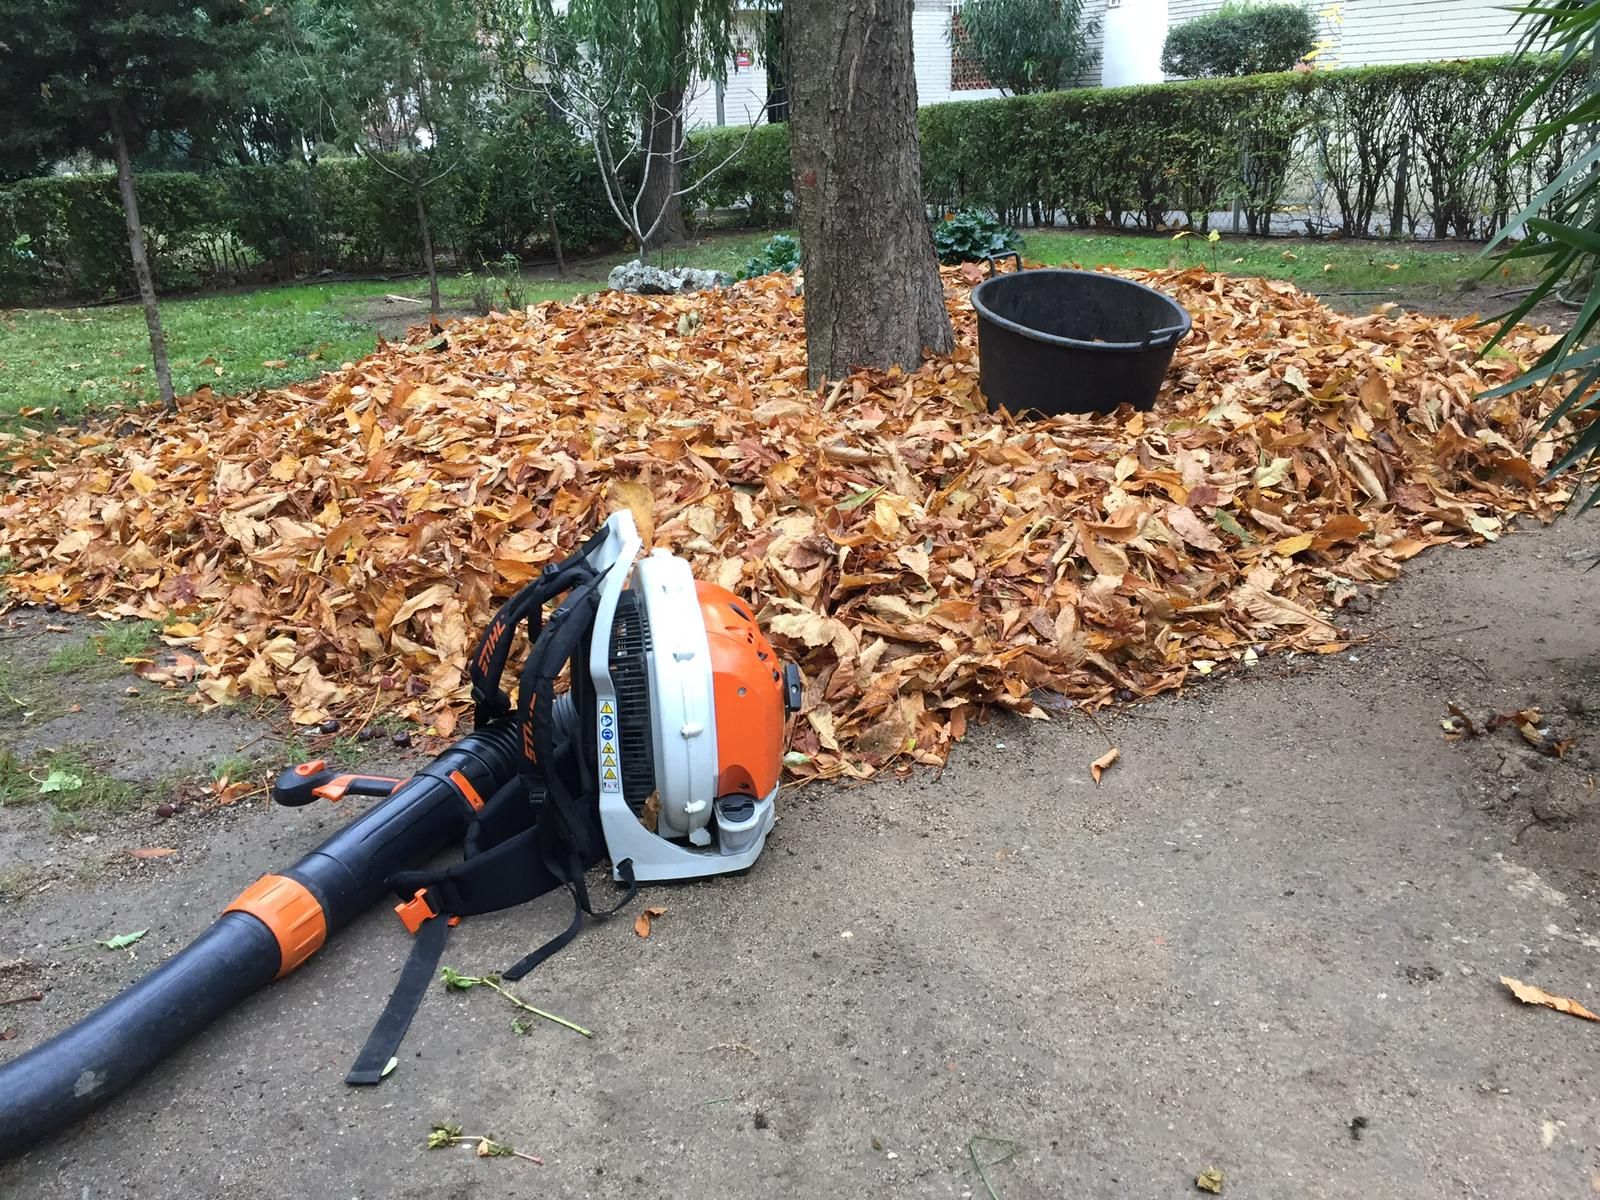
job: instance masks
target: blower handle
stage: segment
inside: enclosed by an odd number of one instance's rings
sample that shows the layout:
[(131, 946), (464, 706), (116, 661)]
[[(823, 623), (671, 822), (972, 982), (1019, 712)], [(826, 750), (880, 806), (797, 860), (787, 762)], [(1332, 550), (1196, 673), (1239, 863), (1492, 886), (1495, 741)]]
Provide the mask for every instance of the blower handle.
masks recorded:
[(337, 931), (382, 897), (389, 877), (419, 865), (459, 838), (482, 801), (518, 775), (517, 736), (508, 721), (472, 733), (401, 784), (386, 780), (392, 794), (282, 873), (267, 875), (245, 890), (199, 938), (86, 1018), (0, 1068), (0, 1161), (44, 1142), (129, 1085), (245, 997), (299, 966)]

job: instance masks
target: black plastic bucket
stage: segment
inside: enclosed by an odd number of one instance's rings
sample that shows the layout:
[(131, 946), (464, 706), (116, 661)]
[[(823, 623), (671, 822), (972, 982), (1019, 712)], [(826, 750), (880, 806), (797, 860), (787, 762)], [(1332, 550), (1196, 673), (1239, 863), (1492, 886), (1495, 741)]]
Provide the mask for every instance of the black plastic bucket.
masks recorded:
[(1152, 408), (1178, 343), (1193, 328), (1189, 313), (1171, 297), (1146, 286), (1106, 273), (1064, 269), (1022, 270), (1019, 255), (1015, 272), (996, 275), (991, 257), (990, 276), (970, 293), (978, 321), (980, 384), (991, 412), (1000, 407), (1017, 414), (1108, 413), (1127, 403), (1138, 411)]

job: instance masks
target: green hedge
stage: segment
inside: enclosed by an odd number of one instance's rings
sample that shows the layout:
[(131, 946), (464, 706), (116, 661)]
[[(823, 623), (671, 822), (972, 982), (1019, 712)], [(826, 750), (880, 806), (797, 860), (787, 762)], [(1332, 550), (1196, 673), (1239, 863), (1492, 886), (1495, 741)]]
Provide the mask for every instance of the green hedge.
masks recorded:
[[(1096, 88), (927, 106), (920, 111), (924, 192), (929, 205), (944, 209), (987, 207), (1009, 223), (1065, 221), (1079, 226), (1160, 228), (1176, 219), (1205, 229), (1211, 214), (1241, 203), (1250, 233), (1295, 231), (1363, 236), (1378, 234), (1487, 238), (1560, 169), (1564, 148), (1534, 161), (1512, 164), (1516, 139), (1507, 139), (1479, 158), (1473, 152), (1531, 85), (1551, 69), (1546, 60), (1509, 58), (1255, 76), (1108, 89)], [(754, 142), (726, 183), (711, 181), (705, 194), (721, 206), (748, 200), (753, 218), (768, 224), (785, 213), (790, 172), (781, 127), (773, 127), (757, 152)], [(1557, 87), (1528, 119), (1530, 126), (1585, 84), (1576, 73)], [(732, 144), (731, 130), (696, 135), (696, 149)]]
[(784, 220), (789, 213), (790, 169), (788, 129), (784, 123), (750, 128), (731, 126), (699, 131), (691, 136), (687, 179), (697, 182), (688, 202), (710, 210), (743, 209), (752, 225), (769, 226)]
[[(929, 106), (920, 111), (925, 198), (938, 209), (987, 208), (1008, 224), (1064, 223), (1088, 227), (1158, 229), (1179, 221), (1204, 229), (1212, 214), (1240, 204), (1250, 231), (1488, 237), (1563, 167), (1571, 146), (1513, 163), (1519, 139), (1506, 137), (1480, 157), (1474, 151), (1550, 65), (1541, 59), (1496, 59), (1270, 75), (1110, 89), (1085, 89)], [(145, 173), (137, 180), (158, 286), (168, 291), (250, 279), (291, 277), (322, 270), (368, 272), (419, 267), (414, 210), (407, 190), (379, 166), (363, 159), (302, 166), (231, 168), (204, 175)], [(553, 204), (564, 245), (574, 251), (621, 240), (588, 150), (569, 135), (543, 127), (524, 138), (502, 136), (427, 192), (435, 243), (459, 264), (530, 253), (548, 242), (546, 211)], [(127, 295), (133, 288), (114, 179), (80, 176), (28, 180), (0, 190), (0, 304)], [(691, 201), (710, 209), (740, 209), (757, 225), (786, 221), (791, 206), (787, 126), (706, 130), (691, 137), (690, 181), (736, 151), (732, 163), (704, 180)], [(1575, 71), (1526, 116), (1529, 126), (1567, 104), (1586, 81)]]
[[(347, 159), (300, 165), (225, 168), (205, 174), (149, 172), (137, 176), (138, 197), (158, 290), (175, 291), (249, 280), (290, 278), (326, 270), (363, 273), (420, 268), (420, 242), (412, 194), (389, 171), (367, 159)], [(589, 152), (570, 138), (539, 140), (531, 137), (496, 142), (426, 190), (431, 230), (439, 252), (461, 264), (544, 250), (549, 240), (547, 211), (552, 207), (567, 251), (614, 245), (619, 237)], [(134, 292), (124, 221), (114, 176), (89, 175), (29, 179), (0, 190), (0, 304), (101, 298)]]

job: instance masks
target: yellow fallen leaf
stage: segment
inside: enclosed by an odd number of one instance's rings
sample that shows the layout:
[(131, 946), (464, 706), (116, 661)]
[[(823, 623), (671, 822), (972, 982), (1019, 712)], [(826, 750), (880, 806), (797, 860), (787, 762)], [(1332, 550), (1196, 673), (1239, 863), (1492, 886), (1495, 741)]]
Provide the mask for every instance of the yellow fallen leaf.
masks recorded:
[(1511, 991), (1519, 1001), (1525, 1004), (1542, 1006), (1591, 1021), (1600, 1022), (1600, 1017), (1575, 1000), (1550, 993), (1541, 988), (1507, 976), (1500, 976), (1499, 981)]
[(1114, 746), (1091, 764), (1091, 773), (1095, 783), (1099, 785), (1105, 772), (1120, 758), (1120, 749)]
[(647, 550), (654, 544), (654, 495), (648, 486), (641, 482), (630, 480), (614, 480), (609, 485), (608, 496), (613, 511), (625, 507), (632, 515), (640, 537), (642, 546)]
[(664, 915), (668, 910), (661, 906), (652, 906), (644, 909), (635, 920), (634, 929), (639, 938), (648, 938), (652, 931), (652, 920)]
[(1309, 548), (1315, 539), (1316, 535), (1309, 533), (1282, 539), (1273, 545), (1274, 552), (1283, 556), (1290, 557)]

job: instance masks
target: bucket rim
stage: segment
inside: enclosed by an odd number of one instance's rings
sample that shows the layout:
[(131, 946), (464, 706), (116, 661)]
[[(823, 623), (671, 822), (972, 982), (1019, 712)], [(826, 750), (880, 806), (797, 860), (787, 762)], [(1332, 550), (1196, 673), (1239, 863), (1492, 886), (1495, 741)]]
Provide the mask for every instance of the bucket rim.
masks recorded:
[[(1035, 268), (1026, 271), (997, 274), (985, 279), (972, 290), (969, 298), (980, 318), (1019, 336), (1057, 347), (1103, 352), (1138, 352), (1174, 346), (1192, 331), (1193, 318), (1178, 301), (1159, 290), (1109, 272), (1068, 268)], [(1160, 338), (1126, 342), (1089, 341), (1048, 333), (1002, 317), (984, 302), (983, 295), (986, 290), (1023, 275), (1032, 276), (1044, 275), (1081, 277), (1109, 280), (1115, 284), (1149, 293), (1169, 307), (1179, 319), (1171, 328), (1171, 335)]]

